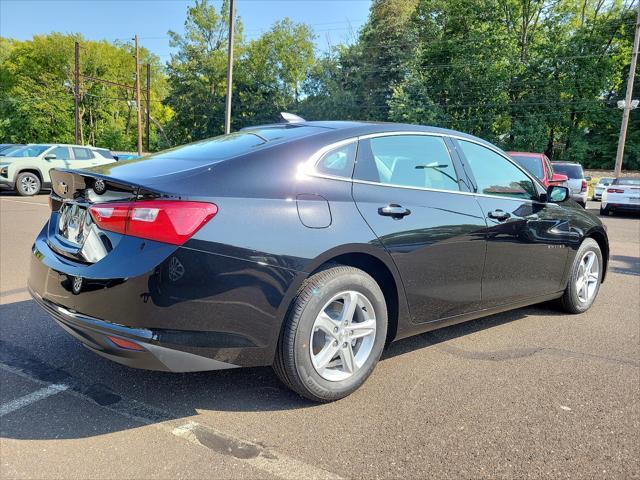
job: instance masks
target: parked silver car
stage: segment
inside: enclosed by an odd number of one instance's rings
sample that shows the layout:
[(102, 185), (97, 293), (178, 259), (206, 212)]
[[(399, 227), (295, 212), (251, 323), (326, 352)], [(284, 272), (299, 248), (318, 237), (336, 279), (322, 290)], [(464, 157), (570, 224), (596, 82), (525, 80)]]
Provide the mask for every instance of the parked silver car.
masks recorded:
[(555, 173), (563, 174), (568, 177), (567, 185), (569, 187), (571, 198), (582, 206), (586, 207), (588, 192), (588, 184), (581, 164), (569, 162), (552, 162), (553, 169)]

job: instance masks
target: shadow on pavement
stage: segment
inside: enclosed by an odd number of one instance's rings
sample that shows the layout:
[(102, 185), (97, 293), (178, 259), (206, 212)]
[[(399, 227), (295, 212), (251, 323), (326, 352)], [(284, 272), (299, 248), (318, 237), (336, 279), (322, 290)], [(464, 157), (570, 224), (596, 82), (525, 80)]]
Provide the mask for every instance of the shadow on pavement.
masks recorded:
[(640, 276), (640, 258), (636, 257), (620, 255), (612, 255), (610, 258), (610, 262), (609, 271), (615, 273), (636, 276)]
[[(32, 300), (0, 305), (0, 362), (14, 372), (22, 372), (25, 376), (49, 383), (61, 383), (69, 386), (69, 391), (135, 421), (126, 422), (109, 420), (109, 415), (95, 415), (96, 407), (66, 393), (56, 395), (55, 408), (42, 403), (44, 411), (35, 405), (2, 419), (0, 432), (3, 437), (17, 439), (68, 439), (89, 437), (134, 428), (143, 423), (156, 423), (197, 415), (199, 410), (253, 412), (287, 410), (322, 407), (301, 398), (282, 385), (269, 367), (182, 374), (139, 370), (116, 364), (92, 353), (58, 327)], [(432, 347), (442, 342), (523, 318), (529, 315), (558, 315), (557, 311), (545, 305), (513, 311), (449, 327), (399, 341), (391, 345), (383, 355), (382, 361), (422, 348)], [(61, 410), (59, 406), (64, 398), (68, 407)], [(78, 417), (78, 409), (86, 412)]]

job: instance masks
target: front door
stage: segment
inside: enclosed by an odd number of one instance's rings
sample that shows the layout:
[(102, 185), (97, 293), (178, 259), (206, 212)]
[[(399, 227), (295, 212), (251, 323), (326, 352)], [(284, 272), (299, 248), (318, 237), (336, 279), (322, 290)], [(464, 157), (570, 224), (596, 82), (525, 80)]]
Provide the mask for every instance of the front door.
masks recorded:
[(487, 308), (554, 293), (562, 289), (561, 284), (568, 252), (567, 248), (575, 234), (570, 228), (569, 218), (562, 208), (555, 204), (538, 201), (543, 190), (527, 173), (513, 162), (492, 149), (471, 141), (457, 140), (457, 149), (477, 192), (476, 199), (487, 221), (486, 235), (487, 243), (486, 261), (482, 283), (483, 306)]
[(360, 212), (394, 260), (402, 277), (413, 321), (419, 323), (446, 318), (478, 309), (481, 299), (481, 282), (485, 251), (484, 231), (486, 227), (484, 217), (473, 195), (469, 193), (462, 193), (466, 187), (459, 184), (459, 177), (444, 139), (440, 136), (387, 134), (359, 141), (352, 194)]

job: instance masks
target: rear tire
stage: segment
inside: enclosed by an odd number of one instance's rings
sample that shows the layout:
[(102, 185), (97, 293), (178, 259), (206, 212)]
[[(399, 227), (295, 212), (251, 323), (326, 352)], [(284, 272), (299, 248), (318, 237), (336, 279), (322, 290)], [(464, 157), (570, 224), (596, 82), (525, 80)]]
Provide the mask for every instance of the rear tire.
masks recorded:
[(560, 300), (560, 305), (566, 312), (574, 314), (582, 313), (586, 311), (590, 308), (598, 294), (602, 278), (604, 264), (602, 254), (598, 244), (593, 238), (586, 238), (582, 243), (576, 254), (571, 269), (568, 284), (564, 293)]
[(609, 216), (611, 213), (609, 209), (607, 208), (603, 208), (601, 205), (600, 210), (600, 215), (603, 216)]
[[(374, 370), (385, 345), (387, 329), (387, 309), (383, 293), (374, 279), (362, 270), (347, 266), (336, 266), (319, 272), (307, 279), (294, 299), (283, 326), (273, 367), (278, 376), (284, 384), (302, 396), (316, 402), (330, 402), (348, 396), (362, 385)], [(346, 306), (350, 304), (354, 306), (350, 311)]]
[(31, 196), (35, 195), (40, 192), (41, 188), (41, 182), (39, 177), (35, 174), (31, 172), (21, 172), (17, 177), (15, 187), (16, 192), (21, 196)]

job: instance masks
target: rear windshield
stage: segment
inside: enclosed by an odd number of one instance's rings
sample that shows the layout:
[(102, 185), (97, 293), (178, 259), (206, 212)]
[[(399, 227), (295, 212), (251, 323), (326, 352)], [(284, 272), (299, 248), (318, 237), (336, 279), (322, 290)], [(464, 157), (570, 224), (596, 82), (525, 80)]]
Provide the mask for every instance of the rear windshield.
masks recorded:
[(599, 179), (598, 183), (606, 186), (612, 183), (614, 179), (612, 178), (604, 177)]
[(544, 175), (542, 166), (542, 162), (540, 156), (526, 155), (512, 155), (511, 157), (522, 167), (524, 168), (534, 175), (539, 179), (543, 179)]
[(581, 165), (573, 164), (565, 164), (553, 163), (553, 168), (554, 172), (566, 175), (570, 179), (580, 179), (584, 178), (583, 169)]
[(214, 162), (232, 158), (248, 153), (272, 141), (302, 137), (320, 131), (319, 127), (282, 125), (282, 127), (266, 127), (240, 131), (236, 133), (216, 137), (167, 150), (150, 156), (150, 158), (165, 158), (200, 161), (204, 160)]
[(615, 180), (614, 180), (613, 184), (618, 185), (628, 185), (639, 186), (640, 184), (640, 178), (619, 178)]

